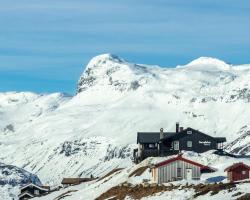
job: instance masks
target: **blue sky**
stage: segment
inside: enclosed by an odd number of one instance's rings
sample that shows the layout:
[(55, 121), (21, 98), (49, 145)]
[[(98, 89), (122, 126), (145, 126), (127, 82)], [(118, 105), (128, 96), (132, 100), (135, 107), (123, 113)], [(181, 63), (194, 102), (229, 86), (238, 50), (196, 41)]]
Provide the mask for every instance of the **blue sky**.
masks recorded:
[(104, 53), (113, 53), (132, 62), (161, 65), (162, 66), (174, 66), (187, 63), (201, 56), (212, 56), (234, 64), (250, 63), (250, 1), (242, 0), (188, 0), (125, 0), (88, 1), (82, 0), (45, 0), (41, 1), (29, 0), (0, 0), (0, 92), (7, 91), (32, 91), (41, 93), (50, 92), (65, 92), (74, 94), (79, 77), (87, 63), (93, 56)]

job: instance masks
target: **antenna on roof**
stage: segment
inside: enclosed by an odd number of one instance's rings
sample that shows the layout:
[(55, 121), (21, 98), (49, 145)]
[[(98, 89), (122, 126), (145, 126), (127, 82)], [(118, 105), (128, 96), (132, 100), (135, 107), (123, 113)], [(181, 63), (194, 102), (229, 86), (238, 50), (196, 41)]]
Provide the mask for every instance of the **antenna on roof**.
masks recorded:
[(160, 128), (160, 139), (163, 139), (164, 137), (164, 133), (163, 128)]
[(176, 133), (180, 132), (179, 131), (179, 122), (176, 122)]

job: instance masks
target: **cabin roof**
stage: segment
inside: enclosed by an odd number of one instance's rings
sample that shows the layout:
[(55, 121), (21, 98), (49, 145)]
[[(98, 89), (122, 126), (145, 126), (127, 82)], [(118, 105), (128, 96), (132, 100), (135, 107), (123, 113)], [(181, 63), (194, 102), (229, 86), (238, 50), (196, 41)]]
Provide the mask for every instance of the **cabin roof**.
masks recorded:
[[(160, 132), (138, 132), (137, 135), (137, 143), (155, 143), (159, 142), (160, 138)], [(174, 132), (165, 132), (163, 133), (164, 137), (164, 138), (168, 136), (169, 135), (173, 135), (177, 133)]]
[(30, 186), (36, 187), (38, 189), (46, 191), (50, 190), (50, 187), (48, 186), (41, 186), (31, 183), (28, 184), (20, 188), (20, 190), (22, 190)]
[(63, 178), (62, 182), (60, 183), (65, 184), (76, 184), (89, 181), (93, 180), (93, 178)]
[(156, 164), (153, 166), (156, 168), (163, 166), (176, 161), (179, 160), (183, 161), (188, 163), (199, 167), (203, 170), (205, 169), (205, 170), (207, 169), (214, 172), (215, 171), (216, 171), (215, 169), (201, 164), (191, 160), (187, 159), (181, 156), (183, 155), (181, 154), (177, 156), (164, 161)]
[(182, 134), (189, 130), (195, 131), (199, 133), (200, 134), (204, 135), (219, 143), (220, 142), (226, 142), (226, 138), (224, 137), (213, 137), (211, 136), (189, 127), (181, 131), (176, 133), (177, 132), (163, 132), (163, 136), (164, 136), (161, 140), (160, 138), (160, 132), (138, 132), (137, 135), (137, 143), (156, 143), (160, 141), (160, 140), (165, 141), (163, 140), (172, 139), (178, 139), (182, 137), (186, 136), (186, 134)]
[(18, 197), (20, 198), (26, 195), (32, 198), (34, 197), (31, 193), (26, 191), (26, 192), (19, 194)]
[(218, 142), (226, 142), (226, 138), (224, 137), (215, 137), (214, 139)]
[(228, 171), (233, 171), (235, 169), (239, 167), (243, 167), (249, 170), (250, 170), (250, 166), (247, 165), (242, 162), (238, 162), (240, 163), (236, 163), (228, 167), (224, 170), (225, 172)]

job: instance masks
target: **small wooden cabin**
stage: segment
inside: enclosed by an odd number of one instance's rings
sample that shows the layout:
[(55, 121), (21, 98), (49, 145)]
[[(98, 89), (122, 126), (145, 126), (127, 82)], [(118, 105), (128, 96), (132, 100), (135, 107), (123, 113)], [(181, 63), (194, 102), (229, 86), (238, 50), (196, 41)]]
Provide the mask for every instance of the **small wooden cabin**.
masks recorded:
[(234, 182), (234, 181), (238, 181), (246, 179), (250, 179), (250, 166), (247, 165), (241, 162), (237, 163), (236, 163), (230, 166), (223, 171), (227, 172), (227, 176), (229, 181)]
[(32, 183), (31, 183), (27, 185), (26, 185), (21, 188), (20, 189), (20, 194), (18, 195), (19, 199), (20, 200), (24, 200), (39, 196), (41, 196), (49, 193), (50, 189), (50, 187), (48, 186), (42, 186), (36, 185)]
[(158, 184), (174, 181), (185, 179), (190, 180), (198, 180), (200, 179), (201, 173), (209, 172), (213, 172), (216, 170), (214, 169), (185, 158), (180, 154), (180, 155), (159, 163), (155, 165), (151, 168), (152, 170), (152, 176), (153, 182), (160, 183)]
[(73, 186), (71, 185), (76, 185), (86, 182), (94, 180), (94, 178), (63, 178), (62, 182), (61, 183), (64, 187)]

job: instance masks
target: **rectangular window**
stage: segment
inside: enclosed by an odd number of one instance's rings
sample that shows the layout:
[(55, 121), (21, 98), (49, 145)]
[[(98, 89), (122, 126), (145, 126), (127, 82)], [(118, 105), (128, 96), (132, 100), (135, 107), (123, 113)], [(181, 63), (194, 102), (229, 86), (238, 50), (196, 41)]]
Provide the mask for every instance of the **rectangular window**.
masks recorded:
[(191, 148), (192, 146), (192, 141), (187, 141), (187, 147)]
[(246, 173), (246, 171), (242, 171), (242, 174), (245, 175)]
[(192, 134), (192, 131), (187, 131), (187, 134)]
[(173, 142), (174, 146), (174, 150), (179, 150), (179, 141), (175, 141)]
[(149, 148), (155, 148), (156, 147), (155, 144), (149, 144)]
[(181, 172), (181, 168), (177, 168), (177, 177), (182, 177)]
[(34, 194), (36, 195), (39, 195), (39, 190), (34, 190)]

